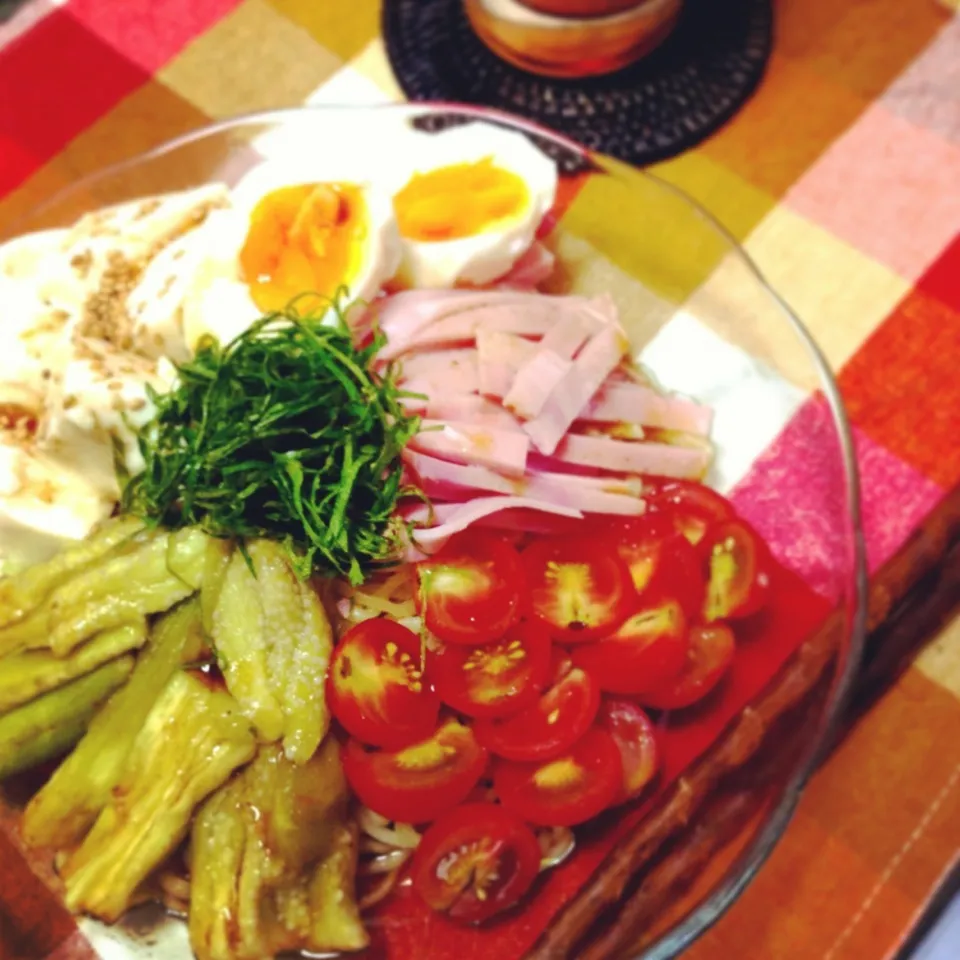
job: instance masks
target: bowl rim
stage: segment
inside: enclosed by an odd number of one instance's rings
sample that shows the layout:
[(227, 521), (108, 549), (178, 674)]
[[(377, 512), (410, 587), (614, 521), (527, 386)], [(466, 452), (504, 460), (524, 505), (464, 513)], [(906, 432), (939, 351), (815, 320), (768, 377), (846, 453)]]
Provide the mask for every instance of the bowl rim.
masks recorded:
[[(819, 345), (795, 311), (768, 281), (761, 268), (727, 227), (711, 212), (683, 189), (647, 169), (633, 167), (633, 172), (683, 201), (720, 237), (769, 297), (806, 348), (820, 379), (820, 390), (826, 402), (836, 432), (844, 474), (846, 545), (852, 548), (846, 584), (839, 605), (844, 614), (846, 643), (840, 646), (830, 692), (818, 722), (817, 730), (782, 788), (780, 796), (763, 817), (750, 840), (706, 897), (665, 933), (635, 956), (633, 960), (672, 960), (716, 923), (749, 885), (773, 851), (788, 826), (807, 783), (830, 747), (850, 700), (863, 655), (866, 630), (868, 587), (865, 541), (862, 523), (859, 473), (852, 430), (837, 381)], [(392, 113), (411, 117), (451, 113), (497, 124), (550, 141), (599, 167), (605, 174), (625, 182), (626, 178), (613, 165), (628, 166), (542, 125), (499, 109), (450, 101), (402, 101), (359, 104), (311, 104), (245, 113), (217, 120), (188, 131), (133, 156), (94, 170), (56, 191), (14, 221), (8, 240), (19, 236), (18, 225), (35, 218), (70, 195), (192, 144), (241, 127), (286, 123), (308, 115)]]

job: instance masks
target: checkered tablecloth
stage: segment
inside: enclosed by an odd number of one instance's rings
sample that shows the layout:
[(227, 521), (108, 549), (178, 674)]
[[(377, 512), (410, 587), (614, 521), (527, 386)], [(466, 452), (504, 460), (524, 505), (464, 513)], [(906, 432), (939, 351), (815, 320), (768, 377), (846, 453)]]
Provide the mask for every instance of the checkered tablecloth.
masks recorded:
[[(952, 0), (779, 0), (775, 54), (759, 92), (734, 121), (698, 149), (656, 168), (714, 212), (754, 256), (774, 286), (802, 316), (838, 374), (858, 443), (871, 571), (887, 565), (922, 522), (960, 489), (960, 20), (951, 12)], [(295, 103), (368, 103), (401, 98), (378, 37), (378, 0), (33, 0), (0, 28), (0, 224), (10, 222), (52, 191), (84, 174), (216, 118)], [(751, 888), (724, 920), (689, 952), (694, 960), (865, 960), (893, 956), (960, 850), (960, 619), (945, 627), (852, 729), (810, 786), (788, 834)], [(36, 937), (60, 960), (89, 955), (71, 923), (5, 848), (0, 850), (0, 957), (4, 954), (4, 914), (38, 918)]]

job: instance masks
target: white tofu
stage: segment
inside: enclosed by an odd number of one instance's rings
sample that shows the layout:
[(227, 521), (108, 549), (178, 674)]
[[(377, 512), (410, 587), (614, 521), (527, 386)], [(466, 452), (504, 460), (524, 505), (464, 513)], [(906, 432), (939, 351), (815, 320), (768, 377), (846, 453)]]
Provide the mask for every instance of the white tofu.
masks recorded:
[(10, 443), (0, 442), (0, 577), (51, 557), (65, 542), (82, 539), (102, 520), (110, 515), (113, 504), (92, 488), (86, 474), (68, 470), (55, 460), (42, 454), (25, 450)]
[(15, 279), (26, 279), (36, 274), (41, 265), (56, 257), (61, 256), (65, 247), (65, 241), (69, 231), (65, 229), (53, 229), (31, 233), (17, 237), (0, 245), (0, 277)]

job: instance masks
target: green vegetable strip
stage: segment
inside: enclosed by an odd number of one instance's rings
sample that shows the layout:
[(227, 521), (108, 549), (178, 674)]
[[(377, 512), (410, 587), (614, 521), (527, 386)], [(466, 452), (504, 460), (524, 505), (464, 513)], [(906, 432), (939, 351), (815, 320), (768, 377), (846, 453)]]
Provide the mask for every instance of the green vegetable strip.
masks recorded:
[(330, 327), (292, 310), (266, 316), (224, 347), (210, 340), (200, 346), (194, 359), (179, 368), (179, 384), (171, 394), (155, 395), (156, 417), (141, 431), (139, 444), (146, 468), (125, 487), (124, 508), (152, 523), (172, 527), (196, 525), (215, 537), (275, 539), (285, 543), (298, 576), (305, 577), (315, 570), (346, 576), (356, 585), (375, 564), (388, 560), (397, 552), (399, 528), (391, 520), (402, 487), (400, 452), (419, 427), (418, 418), (406, 415), (392, 367), (380, 375), (372, 371), (373, 358), (384, 342), (380, 336), (363, 348), (356, 348), (336, 303), (337, 324)]

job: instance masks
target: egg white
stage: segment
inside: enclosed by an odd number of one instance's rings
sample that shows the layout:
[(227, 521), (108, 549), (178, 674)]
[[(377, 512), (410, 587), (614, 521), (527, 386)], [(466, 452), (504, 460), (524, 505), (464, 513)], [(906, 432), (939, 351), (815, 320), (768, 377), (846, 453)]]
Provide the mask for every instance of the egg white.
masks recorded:
[[(232, 192), (230, 209), (216, 212), (209, 217), (201, 250), (194, 250), (190, 288), (184, 300), (183, 327), (188, 348), (194, 349), (201, 338), (208, 334), (225, 343), (241, 333), (263, 315), (254, 302), (240, 269), (240, 256), (254, 208), (266, 194), (284, 187), (321, 183), (349, 183), (358, 187), (364, 197), (366, 230), (357, 274), (345, 281), (349, 289), (349, 301), (372, 300), (380, 290), (397, 272), (401, 257), (400, 243), (390, 195), (363, 175), (363, 166), (343, 155), (336, 163), (308, 158), (292, 161), (271, 160), (255, 168), (238, 182)], [(331, 310), (324, 322), (333, 322)]]
[(521, 134), (488, 124), (477, 122), (431, 134), (418, 133), (406, 138), (404, 155), (385, 174), (395, 196), (413, 176), (456, 164), (473, 163), (492, 157), (494, 165), (519, 176), (527, 186), (527, 201), (521, 211), (472, 236), (442, 241), (424, 241), (401, 237), (402, 259), (400, 277), (411, 287), (450, 288), (458, 283), (483, 284), (491, 282), (506, 274), (531, 245), (543, 217), (554, 206), (558, 177), (555, 163)]

